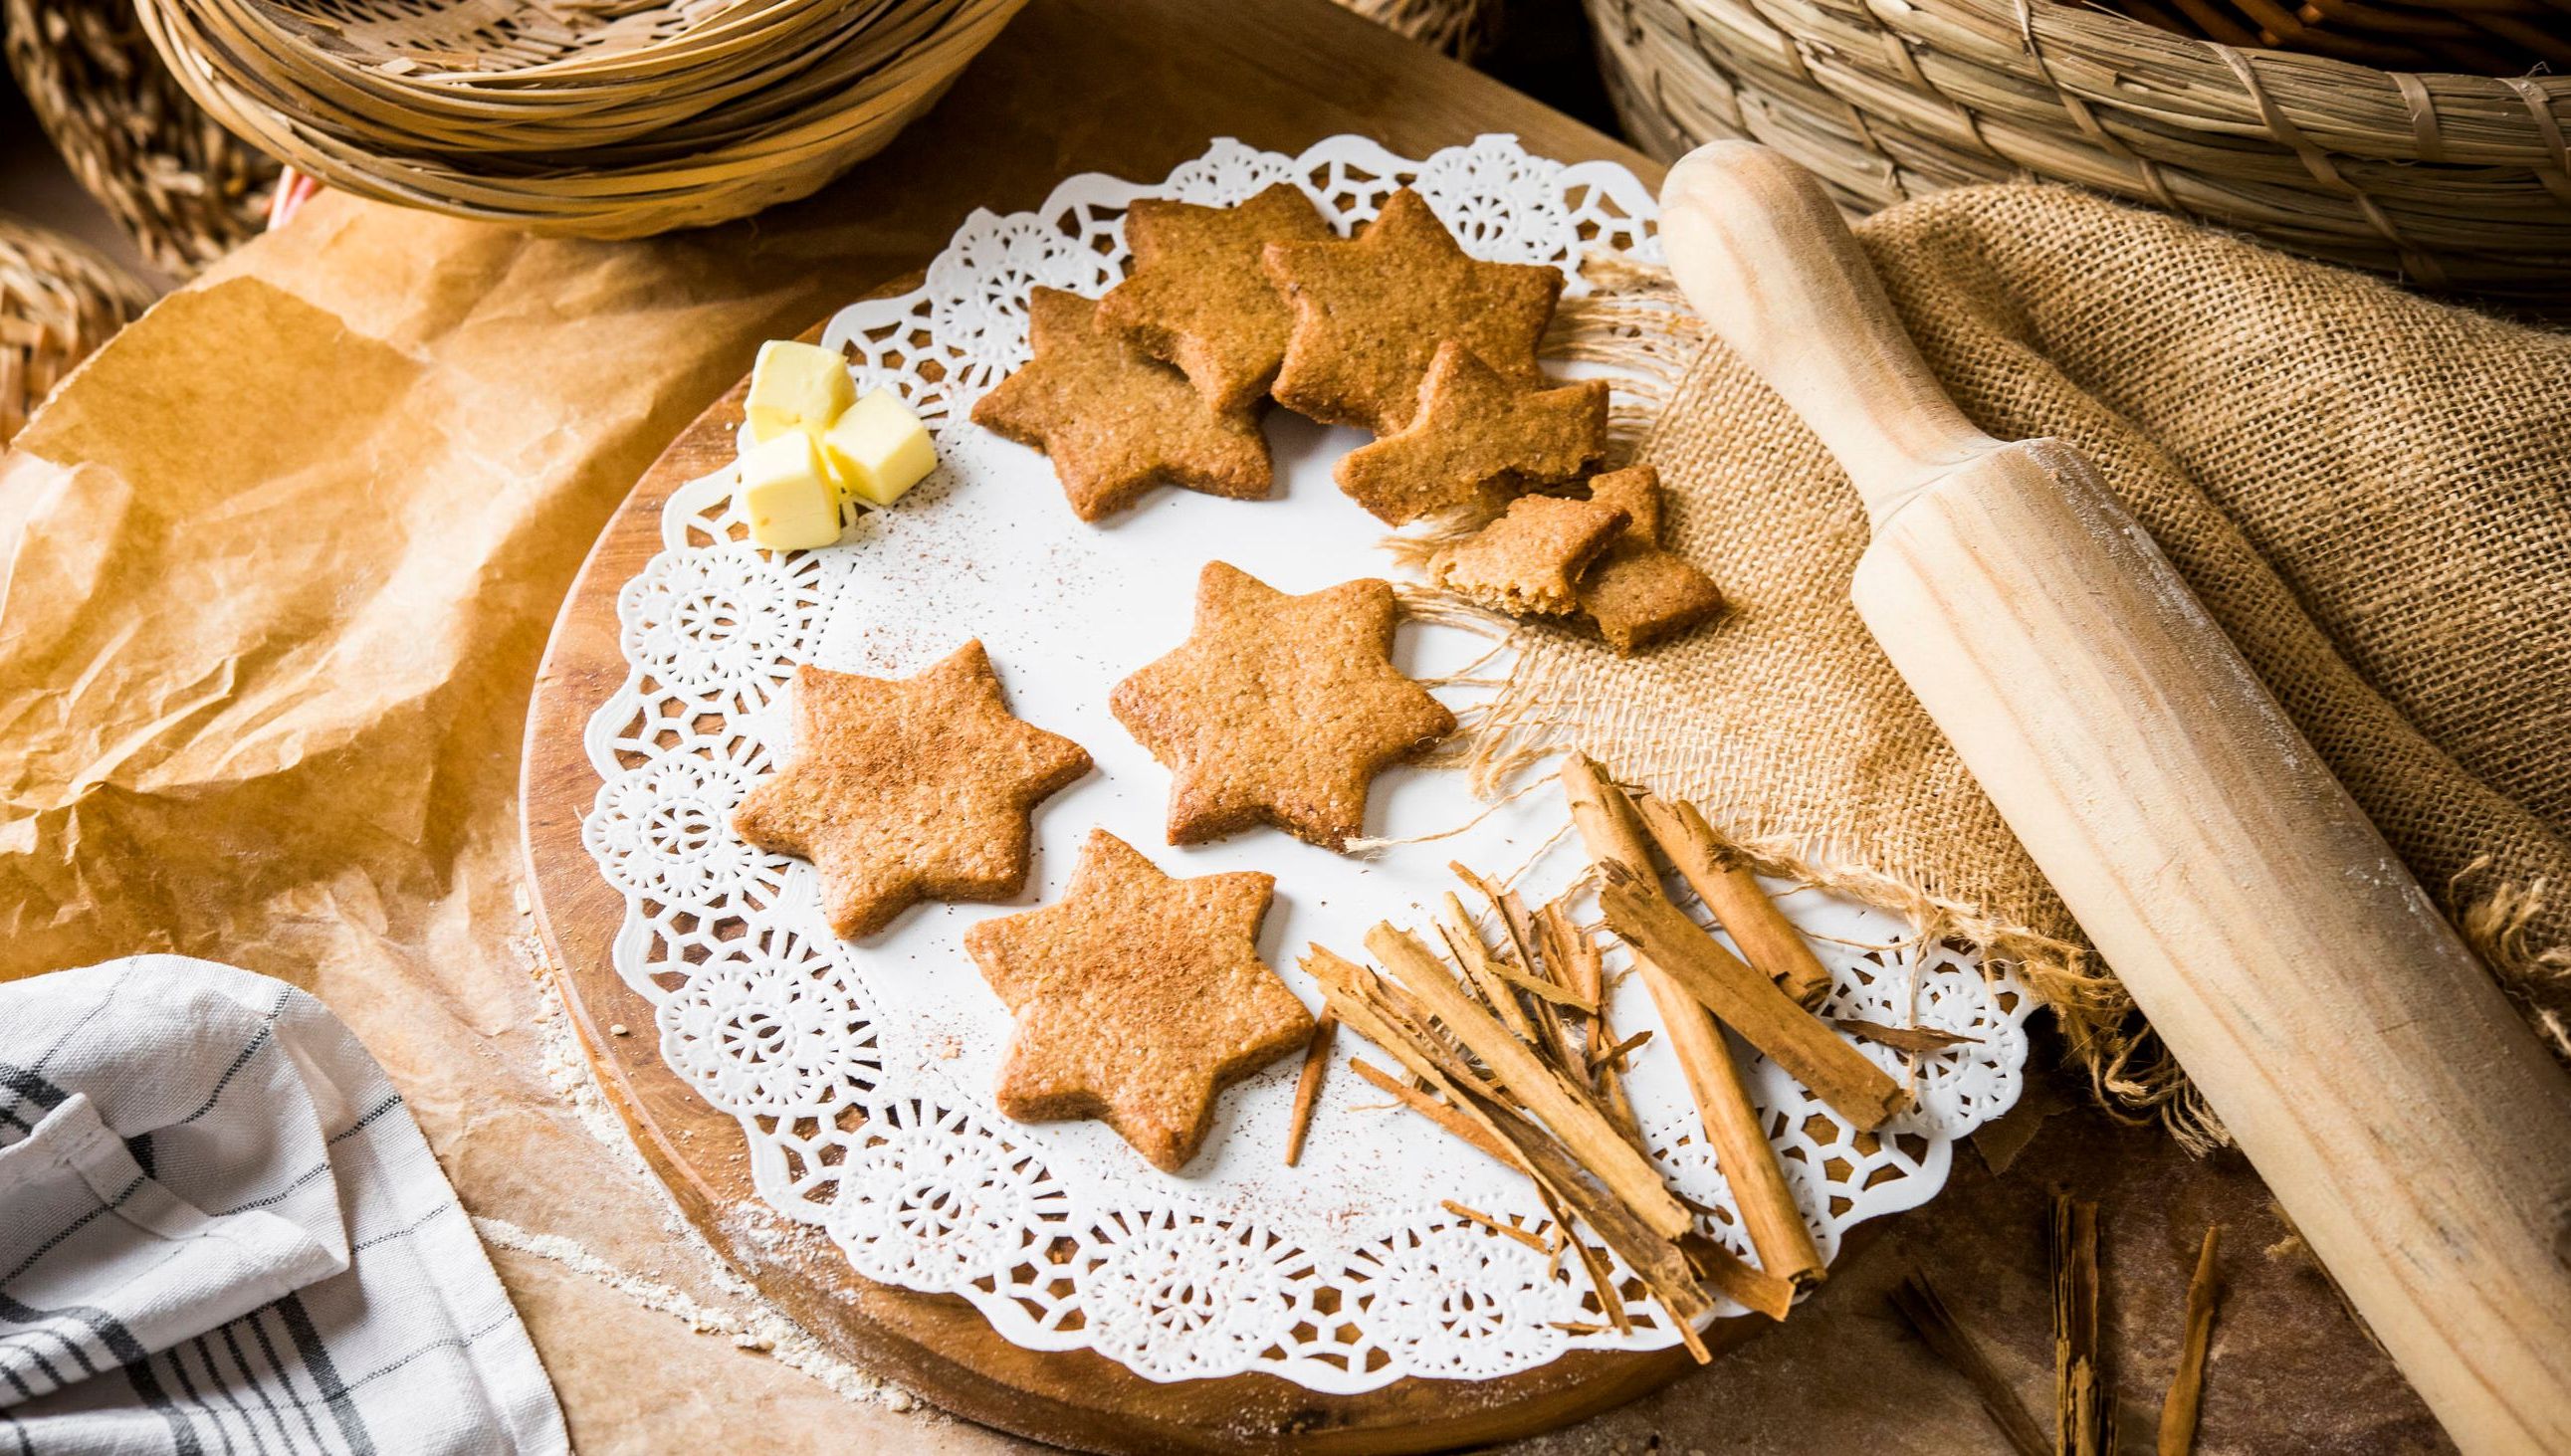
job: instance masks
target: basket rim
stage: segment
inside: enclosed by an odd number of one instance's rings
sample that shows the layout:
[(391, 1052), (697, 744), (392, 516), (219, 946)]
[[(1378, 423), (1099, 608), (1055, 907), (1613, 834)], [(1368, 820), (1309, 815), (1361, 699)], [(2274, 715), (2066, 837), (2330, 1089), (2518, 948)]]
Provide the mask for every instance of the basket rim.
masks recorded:
[[(647, 160), (630, 165), (512, 176), (471, 173), (426, 159), (375, 154), (260, 104), (236, 89), (228, 77), (195, 67), (175, 69), (210, 113), (331, 188), (451, 216), (589, 236), (623, 236), (733, 218), (764, 204), (803, 195), (874, 149), (936, 99), (1026, 0), (956, 0), (939, 28), (854, 87), (831, 94), (827, 104), (679, 158)], [(147, 28), (167, 21), (161, 6), (187, 0), (139, 0)]]

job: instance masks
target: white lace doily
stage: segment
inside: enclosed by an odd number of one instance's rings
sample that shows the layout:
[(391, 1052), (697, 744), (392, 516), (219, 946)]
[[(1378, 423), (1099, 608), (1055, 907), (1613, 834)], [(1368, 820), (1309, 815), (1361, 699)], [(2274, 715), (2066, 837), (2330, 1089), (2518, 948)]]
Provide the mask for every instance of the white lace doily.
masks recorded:
[[(1175, 874), (1266, 868), (1280, 883), (1260, 948), (1309, 1005), (1319, 998), (1293, 961), (1314, 940), (1353, 955), (1374, 919), (1423, 924), (1456, 858), (1548, 896), (1576, 873), (1554, 794), (1530, 792), (1450, 837), (1350, 860), (1264, 830), (1185, 850), (1162, 843), (1167, 774), (1105, 713), (1112, 684), (1185, 638), (1197, 570), (1217, 556), (1292, 592), (1384, 571), (1377, 526), (1328, 484), (1328, 463), (1362, 436), (1275, 415), (1282, 500), (1235, 502), (1168, 490), (1103, 528), (1075, 521), (1042, 457), (964, 423), (971, 401), (1025, 357), (1023, 300), (1037, 282), (1095, 295), (1123, 274), (1122, 208), (1138, 196), (1231, 204), (1280, 179), (1298, 182), (1342, 229), (1366, 219), (1396, 186), (1415, 186), (1477, 255), (1571, 266), (1591, 248), (1653, 256), (1654, 199), (1620, 167), (1553, 164), (1495, 136), (1414, 163), (1343, 136), (1290, 159), (1224, 141), (1156, 186), (1077, 176), (1030, 214), (971, 216), (913, 293), (842, 309), (825, 335), (854, 354), (860, 390), (889, 384), (932, 424), (942, 468), (894, 510), (859, 515), (840, 546), (778, 558), (746, 545), (721, 474), (673, 496), (659, 554), (619, 600), (629, 681), (589, 726), (588, 750), (603, 779), (585, 841), (628, 904), (614, 964), (654, 1006), (668, 1065), (741, 1124), (761, 1197), (782, 1216), (822, 1227), (865, 1278), (965, 1297), (1012, 1342), (1045, 1349), (1090, 1347), (1153, 1379), (1270, 1372), (1321, 1391), (1358, 1392), (1407, 1376), (1490, 1377), (1538, 1366), (1573, 1348), (1655, 1348), (1677, 1338), (1637, 1287), (1631, 1334), (1573, 1332), (1601, 1323), (1580, 1271), (1447, 1213), (1447, 1200), (1538, 1231), (1547, 1220), (1524, 1181), (1373, 1095), (1344, 1065), (1381, 1052), (1342, 1035), (1300, 1168), (1281, 1165), (1296, 1067), (1290, 1058), (1224, 1096), (1210, 1146), (1181, 1177), (1157, 1173), (1098, 1123), (1020, 1126), (998, 1115), (988, 1092), (1011, 1021), (959, 947), (967, 924), (1058, 897), (1088, 828), (1105, 824)], [(749, 848), (726, 823), (744, 790), (780, 758), (786, 725), (777, 697), (795, 662), (881, 675), (914, 672), (974, 635), (986, 642), (1017, 715), (1086, 745), (1099, 771), (1038, 809), (1036, 873), (1015, 906), (924, 905), (864, 943), (839, 942), (823, 927), (806, 865)], [(2015, 1100), (2029, 997), (1878, 911), (1801, 889), (1784, 899), (1836, 975), (1830, 1014), (1949, 1029), (1980, 1040), (1908, 1067), (1885, 1048), (1862, 1050), (1916, 1087), (1917, 1107), (1875, 1136), (1856, 1134), (1762, 1057), (1744, 1062), (1824, 1255), (1854, 1222), (1922, 1203), (1944, 1182), (1952, 1142)], [(1708, 1231), (1747, 1251), (1676, 1066), (1646, 1046), (1628, 1084), (1654, 1154), (1681, 1191), (1719, 1213)], [(1453, 771), (1413, 766), (1379, 778), (1366, 831), (1393, 838), (1451, 829), (1481, 812)], [(1406, 625), (1400, 662), (1417, 677), (1457, 673), (1490, 646), (1451, 627)], [(1620, 1034), (1656, 1024), (1647, 996), (1629, 981), (1612, 1004)]]

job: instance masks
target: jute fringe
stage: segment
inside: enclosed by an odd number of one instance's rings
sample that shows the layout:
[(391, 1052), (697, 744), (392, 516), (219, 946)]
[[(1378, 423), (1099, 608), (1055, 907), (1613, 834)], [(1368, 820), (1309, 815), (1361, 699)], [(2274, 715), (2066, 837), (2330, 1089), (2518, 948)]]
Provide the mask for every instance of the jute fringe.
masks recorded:
[[(2563, 590), (2558, 498), (2545, 492), (2571, 455), (2530, 459), (2571, 345), (2056, 189), (2008, 188), (1949, 194), (1878, 215), (1860, 233), (1931, 365), (1981, 426), (2010, 439), (2058, 433), (2090, 453), (2321, 751), (2555, 1051), (2571, 1061), (2571, 920), (2553, 886), (2571, 878), (2571, 848), (2537, 804), (2571, 801), (2554, 706), (2504, 719), (2475, 697), (2494, 681), (2541, 695), (2562, 671), (2558, 622), (2491, 639), (2492, 578), (2534, 598)], [(1603, 366), (1617, 377), (1615, 464), (1639, 457), (1661, 466), (1672, 515), (1670, 541), (1724, 583), (1737, 616), (1641, 659), (1619, 660), (1572, 626), (1506, 621), (1422, 587), (1404, 591), (1413, 612), (1501, 636), (1509, 661), (1504, 687), (1475, 708), (1464, 755), (1477, 792), (1494, 793), (1577, 746), (1623, 778), (1698, 801), (1718, 828), (1765, 869), (1831, 888), (2010, 965), (2055, 1016), (2100, 1105), (2128, 1121), (2158, 1121), (2191, 1150), (2223, 1145), (2228, 1135), (1855, 621), (1844, 588), (1865, 533), (1853, 496), (1814, 439), (1686, 312), (1665, 272), (1628, 263), (1588, 270), (1597, 291), (1565, 303), (1546, 352)], [(2423, 524), (2457, 488), (2479, 492), (2469, 540), (2433, 548)], [(1412, 565), (1468, 522), (1446, 522), (1395, 540), (1395, 556)], [(2473, 580), (2437, 575), (2434, 562), (2457, 548), (2476, 552)], [(2514, 777), (2478, 778), (2458, 760), (2511, 766)], [(2333, 398), (2334, 412), (2286, 404)]]

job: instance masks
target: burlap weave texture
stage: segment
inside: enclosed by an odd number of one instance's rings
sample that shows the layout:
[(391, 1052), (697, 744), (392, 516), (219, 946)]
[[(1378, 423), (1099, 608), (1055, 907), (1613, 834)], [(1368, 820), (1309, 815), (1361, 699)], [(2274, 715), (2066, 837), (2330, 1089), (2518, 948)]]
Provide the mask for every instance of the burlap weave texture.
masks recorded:
[[(2558, 1055), (2571, 1053), (2571, 336), (2502, 322), (2064, 189), (2024, 186), (1958, 190), (1884, 212), (1858, 233), (1931, 366), (1975, 423), (2002, 439), (2060, 435), (2086, 451)], [(1855, 493), (1814, 437), (1719, 343), (1691, 364), (1643, 448), (1671, 491), (1670, 543), (1717, 575), (1737, 609), (1722, 626), (1633, 661), (1566, 633), (1529, 628), (1483, 743), (1495, 755), (1579, 741), (1621, 776), (1701, 800), (1723, 829), (1766, 859), (1917, 913), (2026, 963), (2112, 1104), (2161, 1112), (2187, 1138), (2221, 1136), (1984, 795), (1876, 649), (1846, 599), (1867, 529)]]

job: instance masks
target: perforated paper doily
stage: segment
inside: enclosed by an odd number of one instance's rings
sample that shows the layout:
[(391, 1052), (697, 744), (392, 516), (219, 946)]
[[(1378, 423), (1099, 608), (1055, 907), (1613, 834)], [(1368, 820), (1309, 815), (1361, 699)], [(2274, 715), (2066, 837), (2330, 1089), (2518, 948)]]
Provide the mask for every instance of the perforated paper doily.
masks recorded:
[[(1413, 163), (1344, 136), (1289, 159), (1224, 141), (1156, 186), (1076, 176), (1031, 214), (971, 216), (913, 293), (850, 305), (829, 322), (825, 341), (852, 351), (859, 389), (890, 385), (931, 423), (943, 466), (894, 510), (858, 515), (841, 545), (778, 558), (746, 545), (725, 474), (692, 483), (669, 502), (660, 553), (619, 599), (629, 681), (588, 727), (587, 749), (604, 779), (584, 839), (628, 904), (614, 964), (654, 1006), (667, 1063), (742, 1126), (761, 1197), (784, 1217), (820, 1226), (867, 1279), (966, 1297), (1012, 1342), (1044, 1349), (1089, 1347), (1159, 1380), (1265, 1370), (1321, 1391), (1360, 1392), (1406, 1376), (1493, 1377), (1542, 1365), (1573, 1347), (1647, 1349), (1676, 1342), (1664, 1315), (1631, 1285), (1631, 1334), (1573, 1332), (1602, 1322), (1579, 1270), (1450, 1214), (1447, 1200), (1540, 1232), (1548, 1221), (1523, 1180), (1371, 1094), (1344, 1063), (1383, 1053), (1342, 1035), (1300, 1168), (1281, 1163), (1296, 1067), (1290, 1058), (1225, 1095), (1208, 1149), (1179, 1177), (1156, 1172), (1099, 1123), (1018, 1126), (998, 1114), (988, 1093), (1011, 1022), (959, 946), (973, 920), (1058, 899), (1087, 830), (1103, 824), (1179, 875), (1258, 867), (1279, 877), (1260, 949), (1309, 1005), (1319, 997), (1293, 961), (1311, 941), (1354, 955), (1373, 920), (1424, 924), (1456, 858), (1547, 897), (1579, 872), (1555, 794), (1535, 791), (1484, 812), (1452, 769), (1399, 768), (1378, 779), (1366, 831), (1389, 839), (1471, 828), (1352, 860), (1263, 829), (1187, 850), (1162, 843), (1167, 774), (1105, 712), (1111, 686), (1186, 637), (1198, 569), (1219, 556), (1289, 592), (1385, 571), (1378, 526), (1330, 486), (1328, 463), (1363, 436), (1274, 415), (1281, 498), (1244, 503), (1167, 490), (1103, 528), (1077, 523), (1042, 457), (964, 422), (972, 400), (1025, 358), (1024, 298), (1039, 283), (1097, 295), (1123, 274), (1122, 209), (1138, 196), (1230, 205), (1281, 179), (1299, 183), (1344, 231), (1408, 183), (1479, 256), (1570, 267), (1593, 248), (1652, 258), (1654, 199), (1620, 167), (1549, 163), (1496, 136)], [(732, 808), (785, 747), (780, 692), (796, 662), (885, 676), (913, 673), (974, 635), (985, 641), (1018, 715), (1085, 744), (1099, 769), (1038, 810), (1036, 872), (1014, 906), (923, 905), (863, 944), (830, 935), (805, 864), (753, 850), (727, 827)], [(1908, 1067), (1885, 1048), (1861, 1050), (1915, 1086), (1919, 1104), (1876, 1136), (1859, 1135), (1745, 1047), (1745, 1067), (1824, 1256), (1854, 1222), (1922, 1203), (1944, 1182), (1952, 1142), (2016, 1099), (2029, 997), (1889, 915), (1807, 889), (1784, 897), (1837, 978), (1828, 1014), (1949, 1029), (1981, 1040)], [(1685, 1195), (1718, 1212), (1707, 1231), (1748, 1252), (1675, 1064), (1647, 1046), (1628, 1084), (1654, 1156)], [(1491, 646), (1453, 627), (1405, 625), (1398, 661), (1421, 678), (1458, 674)], [(1629, 981), (1612, 1004), (1620, 1033), (1658, 1025), (1647, 996)], [(1439, 690), (1469, 717), (1468, 686)]]

